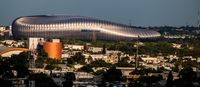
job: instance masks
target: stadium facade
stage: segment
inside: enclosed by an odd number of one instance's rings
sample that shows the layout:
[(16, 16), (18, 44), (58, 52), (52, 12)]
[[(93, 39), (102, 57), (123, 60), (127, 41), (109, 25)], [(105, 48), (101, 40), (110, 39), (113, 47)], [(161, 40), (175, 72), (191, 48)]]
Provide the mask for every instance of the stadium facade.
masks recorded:
[(38, 15), (34, 16), (26, 16), (15, 19), (12, 25), (12, 32), (15, 39), (26, 39), (30, 37), (34, 37), (51, 38), (57, 38), (76, 39), (89, 40), (93, 39), (102, 40), (130, 40), (137, 39), (138, 37), (143, 39), (156, 38), (160, 37), (160, 33), (159, 33), (155, 31), (144, 29), (140, 29), (135, 27), (131, 27), (126, 25), (108, 21), (90, 17), (80, 16), (59, 16), (41, 15)]

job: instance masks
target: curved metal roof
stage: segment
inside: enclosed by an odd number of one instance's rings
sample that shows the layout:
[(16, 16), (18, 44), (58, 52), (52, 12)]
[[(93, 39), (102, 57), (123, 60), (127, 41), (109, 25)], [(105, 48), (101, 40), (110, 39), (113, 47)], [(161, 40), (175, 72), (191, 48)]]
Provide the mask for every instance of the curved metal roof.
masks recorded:
[(28, 49), (24, 48), (14, 48), (10, 47), (0, 46), (0, 55), (2, 55), (9, 52), (14, 51), (28, 51)]
[[(51, 31), (62, 33), (60, 32), (64, 32), (66, 33), (61, 35), (58, 35), (55, 33), (51, 35), (49, 35), (49, 37), (54, 36), (60, 37), (59, 36), (63, 37), (67, 37), (65, 34), (71, 34), (71, 33), (75, 34), (79, 34), (82, 30), (86, 29), (86, 31), (91, 31), (89, 30), (95, 31), (99, 31), (102, 33), (106, 34), (99, 35), (105, 37), (107, 36), (104, 36), (107, 35), (113, 35), (114, 37), (108, 37), (106, 38), (118, 38), (119, 40), (118, 35), (120, 38), (120, 36), (124, 38), (128, 37), (129, 38), (138, 38), (136, 37), (145, 38), (156, 38), (160, 36), (160, 33), (151, 30), (134, 28), (123, 24), (112, 22), (105, 20), (90, 17), (80, 16), (52, 16), (44, 15), (40, 15), (38, 16), (30, 16), (20, 17), (16, 19), (13, 23), (13, 33), (14, 37), (28, 37), (33, 36), (35, 35), (31, 33), (33, 33), (37, 31), (39, 32), (43, 32), (44, 35), (46, 31), (47, 32), (53, 32)], [(71, 31), (80, 31), (75, 33), (74, 33)], [(42, 35), (36, 35), (37, 37), (39, 36), (40, 37)], [(22, 34), (24, 33), (28, 33), (28, 34)], [(30, 33), (31, 35), (27, 35)], [(73, 35), (69, 36), (72, 37)]]

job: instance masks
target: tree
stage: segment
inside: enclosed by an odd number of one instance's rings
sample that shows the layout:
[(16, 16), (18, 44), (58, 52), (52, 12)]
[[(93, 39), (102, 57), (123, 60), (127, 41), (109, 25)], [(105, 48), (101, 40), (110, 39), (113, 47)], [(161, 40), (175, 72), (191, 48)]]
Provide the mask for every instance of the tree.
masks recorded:
[(106, 45), (104, 43), (102, 53), (105, 54), (106, 54)]
[[(136, 87), (139, 85), (143, 85), (139, 87), (143, 87), (152, 87), (152, 83), (155, 83), (163, 79), (162, 78), (161, 76), (143, 76), (139, 78), (137, 82), (139, 82), (139, 84), (136, 84)], [(144, 85), (145, 83), (145, 86)]]
[(135, 70), (130, 73), (130, 74), (135, 75), (146, 75), (148, 73), (144, 71), (147, 71), (145, 70), (141, 70), (135, 69)]
[(18, 55), (12, 55), (11, 58), (6, 59), (2, 59), (0, 65), (1, 69), (0, 67), (0, 74), (4, 77), (8, 77), (12, 78), (13, 76), (12, 70), (13, 72), (13, 70), (17, 71), (17, 77), (24, 77), (28, 75), (29, 75), (29, 71), (28, 69), (29, 65), (28, 54), (27, 52), (23, 52)]
[(12, 82), (7, 80), (4, 80), (0, 78), (0, 86), (3, 87), (12, 87)]
[(105, 71), (103, 70), (97, 70), (97, 71), (93, 73), (96, 75), (101, 75), (105, 73)]
[(52, 70), (53, 70), (58, 66), (55, 65), (50, 64), (46, 65), (45, 69), (50, 70), (50, 75), (52, 75)]
[(90, 65), (86, 65), (82, 67), (77, 71), (89, 72), (87, 73), (93, 72), (92, 66)]
[(72, 81), (76, 80), (75, 74), (72, 72), (67, 72), (64, 77), (66, 80), (71, 80)]
[(89, 56), (87, 60), (88, 60), (88, 63), (91, 63), (93, 60), (91, 56)]
[(121, 53), (117, 53), (118, 61), (118, 63), (121, 59)]
[(119, 62), (115, 64), (116, 66), (123, 67), (129, 67), (134, 66), (132, 64), (128, 63), (128, 57), (124, 57), (126, 58), (122, 58), (122, 59), (118, 61)]
[(37, 46), (37, 50), (36, 48), (38, 55), (38, 56), (43, 57), (48, 57), (48, 55), (43, 48), (43, 45), (39, 44)]
[(67, 62), (69, 65), (74, 65), (75, 63), (74, 59), (73, 58), (69, 58), (68, 57)]
[(35, 87), (58, 87), (54, 81), (52, 80), (54, 79), (52, 79), (46, 75), (41, 73), (39, 74), (31, 74), (29, 77), (30, 80), (35, 80)]
[(77, 53), (73, 56), (71, 58), (67, 59), (68, 63), (73, 64), (77, 63), (82, 64), (86, 64), (85, 60), (85, 56), (81, 54), (83, 53), (79, 52)]
[(66, 80), (62, 83), (63, 85), (63, 87), (72, 87), (73, 85), (73, 81), (76, 80), (75, 75), (73, 72), (67, 72), (64, 77), (65, 79)]
[(191, 67), (184, 67), (179, 73), (180, 78), (188, 82), (192, 82), (196, 80), (197, 79), (197, 75), (196, 74)]
[(105, 72), (103, 76), (103, 81), (108, 82), (122, 81), (122, 72), (119, 70), (115, 68), (111, 68)]
[(108, 67), (108, 68), (112, 66), (112, 64), (108, 63), (103, 60), (97, 60), (92, 62), (89, 64), (93, 67)]
[(172, 71), (170, 71), (168, 75), (166, 86), (167, 87), (173, 87), (173, 78)]
[(43, 68), (44, 66), (45, 60), (46, 59), (42, 57), (38, 57), (35, 61), (35, 67), (38, 68)]

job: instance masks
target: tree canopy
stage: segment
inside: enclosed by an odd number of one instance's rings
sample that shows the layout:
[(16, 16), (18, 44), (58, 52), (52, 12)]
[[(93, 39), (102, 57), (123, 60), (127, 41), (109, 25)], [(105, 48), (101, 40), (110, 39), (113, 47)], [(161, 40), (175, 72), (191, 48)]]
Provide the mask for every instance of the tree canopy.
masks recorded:
[(110, 69), (106, 71), (103, 75), (103, 81), (108, 82), (122, 81), (122, 72), (119, 70), (115, 68), (110, 68)]
[(29, 63), (28, 54), (27, 52), (23, 52), (18, 55), (12, 55), (11, 58), (2, 58), (0, 62), (1, 62), (0, 65), (1, 69), (0, 67), (0, 75), (4, 76), (2, 77), (9, 77), (7, 78), (12, 77), (14, 76), (12, 72), (14, 69), (17, 73), (17, 77), (26, 77), (24, 76), (29, 75), (29, 69), (28, 71)]

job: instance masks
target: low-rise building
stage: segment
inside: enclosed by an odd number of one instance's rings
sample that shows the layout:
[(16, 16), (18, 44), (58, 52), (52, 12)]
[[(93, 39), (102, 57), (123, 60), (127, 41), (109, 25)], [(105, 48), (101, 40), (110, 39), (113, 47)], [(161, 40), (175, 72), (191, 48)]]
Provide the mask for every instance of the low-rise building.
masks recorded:
[(108, 58), (108, 57), (102, 54), (91, 54), (93, 55), (89, 55), (92, 57), (93, 61), (100, 60), (104, 60)]
[(73, 50), (80, 50), (78, 51), (83, 50), (84, 50), (84, 45), (76, 45), (64, 44), (64, 49)]
[(28, 49), (24, 48), (16, 48), (10, 47), (0, 46), (0, 56), (3, 57), (10, 57), (15, 54), (16, 55), (20, 54), (21, 52), (28, 51)]
[(89, 52), (96, 53), (100, 53), (104, 50), (103, 49), (102, 47), (89, 47), (88, 50)]

